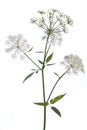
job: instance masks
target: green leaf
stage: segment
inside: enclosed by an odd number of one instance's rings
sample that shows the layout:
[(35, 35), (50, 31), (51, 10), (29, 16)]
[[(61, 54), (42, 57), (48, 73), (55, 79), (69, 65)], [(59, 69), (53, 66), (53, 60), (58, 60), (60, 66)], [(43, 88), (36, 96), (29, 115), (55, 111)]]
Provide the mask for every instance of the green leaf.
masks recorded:
[(47, 66), (55, 65), (55, 63), (51, 63), (53, 64), (47, 64)]
[(33, 46), (30, 50), (27, 51), (29, 52), (33, 50)]
[(36, 71), (36, 69), (31, 69), (32, 71)]
[(26, 77), (23, 81), (23, 83), (35, 73), (33, 72), (31, 73), (27, 76)]
[(47, 57), (46, 62), (47, 63), (52, 59), (53, 55), (53, 53), (52, 53)]
[(54, 73), (55, 75), (59, 77), (59, 76), (55, 71)]
[(38, 60), (40, 64), (42, 64), (44, 63), (40, 60)]
[(43, 53), (43, 51), (38, 51), (35, 53)]
[(37, 102), (39, 103), (34, 103), (34, 104), (42, 106), (47, 106), (48, 104), (48, 102)]
[(61, 113), (60, 112), (57, 108), (53, 107), (51, 107), (52, 110), (61, 117)]
[(50, 103), (53, 104), (55, 103), (64, 97), (66, 94), (61, 94), (63, 95), (60, 95), (56, 97), (55, 98), (50, 100)]

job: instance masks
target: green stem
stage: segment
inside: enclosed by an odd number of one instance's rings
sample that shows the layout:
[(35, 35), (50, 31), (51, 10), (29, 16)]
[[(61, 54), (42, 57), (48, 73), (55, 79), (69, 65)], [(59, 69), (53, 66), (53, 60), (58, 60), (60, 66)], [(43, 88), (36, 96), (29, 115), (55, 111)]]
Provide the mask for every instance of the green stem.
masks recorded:
[(43, 100), (45, 103), (45, 89), (44, 76), (44, 70), (42, 68), (42, 80), (43, 92)]
[(27, 54), (23, 52), (23, 53), (33, 64), (37, 67), (39, 67), (37, 68), (41, 70), (41, 68), (30, 58)]
[(66, 71), (59, 77), (58, 78), (53, 87), (48, 97), (47, 102), (48, 102), (55, 88), (57, 84), (60, 80), (71, 68), (71, 67)]
[(46, 57), (50, 49), (51, 45), (51, 43), (48, 47), (48, 49), (46, 53)]
[[(46, 58), (48, 52), (46, 52), (50, 50), (47, 50), (48, 40), (49, 40), (49, 36), (48, 34), (45, 47), (44, 54), (43, 65), (41, 70), (42, 76), (42, 80), (43, 94), (43, 99), (44, 103), (46, 102), (45, 95), (45, 88), (44, 75), (44, 70), (45, 66)], [(44, 119), (43, 126), (43, 130), (46, 130), (46, 106), (44, 105)]]
[[(43, 92), (43, 101), (46, 102), (45, 95), (45, 89), (44, 76), (44, 70), (42, 69), (41, 73), (42, 71), (42, 80)], [(46, 106), (44, 106), (44, 117), (43, 130), (47, 129), (46, 128)]]
[(43, 67), (42, 68), (46, 67), (45, 66), (45, 62), (47, 54), (47, 47), (49, 38), (49, 34), (48, 34), (46, 42), (44, 54)]
[(43, 130), (46, 130), (46, 106), (44, 106), (44, 121)]

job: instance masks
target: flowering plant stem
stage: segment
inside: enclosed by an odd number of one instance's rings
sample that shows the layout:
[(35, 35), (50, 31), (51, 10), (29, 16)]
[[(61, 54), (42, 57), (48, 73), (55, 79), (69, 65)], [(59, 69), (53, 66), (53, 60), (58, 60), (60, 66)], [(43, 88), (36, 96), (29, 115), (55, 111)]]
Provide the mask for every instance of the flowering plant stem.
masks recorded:
[[(47, 99), (46, 100), (45, 81), (45, 67), (48, 66), (56, 64), (54, 63), (49, 62), (52, 60), (54, 52), (53, 54), (53, 52), (49, 55), (50, 48), (52, 44), (54, 44), (53, 45), (57, 43), (60, 45), (62, 40), (61, 33), (66, 33), (68, 25), (73, 25), (73, 22), (70, 16), (64, 14), (58, 10), (52, 9), (51, 9), (46, 12), (44, 11), (38, 11), (39, 15), (40, 13), (41, 18), (35, 18), (31, 19), (31, 22), (35, 24), (40, 28), (44, 30), (44, 34), (46, 34), (41, 38), (44, 40), (46, 40), (45, 43), (44, 51), (40, 51), (37, 53), (43, 53), (43, 60), (39, 60), (38, 58), (38, 62), (41, 64), (39, 66), (27, 53), (28, 51), (29, 53), (32, 49), (28, 43), (26, 39), (24, 38), (22, 34), (14, 35), (9, 35), (8, 38), (7, 42), (8, 48), (6, 48), (6, 52), (12, 52), (12, 57), (16, 58), (17, 55), (19, 55), (22, 60), (24, 56), (28, 58), (28, 60), (29, 60), (34, 64), (37, 69), (33, 68), (32, 70), (31, 68), (32, 73), (28, 74), (24, 80), (23, 79), (23, 83), (27, 80), (34, 74), (36, 73), (37, 74), (40, 70), (41, 74), (42, 86), (43, 102), (37, 102), (33, 104), (35, 104), (43, 107), (43, 130), (46, 130), (46, 113), (47, 109), (46, 109), (48, 105), (51, 107), (52, 111), (54, 111), (60, 118), (61, 116), (61, 112), (57, 108), (52, 105), (57, 102), (61, 99), (66, 95), (66, 93), (59, 95), (58, 95), (52, 99), (50, 99), (53, 92), (58, 83), (64, 76), (66, 74), (69, 72), (70, 73), (78, 74), (80, 72), (78, 71), (84, 72), (84, 66), (81, 59), (80, 60), (79, 56), (71, 54), (64, 57), (64, 61), (61, 62), (61, 64), (63, 64), (67, 70), (61, 75), (59, 76), (55, 71), (54, 73), (57, 77), (57, 79), (52, 88), (52, 89), (49, 94)], [(49, 20), (46, 20), (47, 19)], [(50, 63), (52, 64), (49, 64)]]
[(43, 96), (43, 100), (44, 106), (43, 105), (44, 109), (44, 117), (43, 122), (44, 120), (43, 125), (43, 130), (46, 130), (46, 107), (48, 107), (44, 104), (47, 102), (47, 104), (56, 86), (60, 80), (71, 68), (71, 67), (60, 76), (59, 76), (52, 89), (46, 101), (45, 90), (45, 82), (44, 77), (45, 77), (44, 73), (46, 58), (48, 53), (50, 49), (50, 47), (51, 45), (48, 46), (48, 43), (50, 34), (48, 34), (45, 46), (44, 55), (44, 57), (43, 61), (42, 68), (39, 67), (27, 54), (22, 52), (36, 67), (40, 70), (41, 70), (42, 80)]
[[(43, 93), (43, 98), (44, 104), (46, 102), (45, 95), (45, 88), (44, 75), (44, 71), (46, 59), (47, 54), (49, 50), (49, 47), (47, 51), (47, 48), (49, 38), (49, 34), (48, 34), (45, 47), (44, 56), (43, 64), (41, 74), (42, 72), (42, 79)], [(46, 128), (46, 105), (44, 105), (44, 117), (43, 130), (47, 129)]]
[(42, 70), (41, 69), (29, 56), (25, 53), (22, 53), (35, 65), (38, 69)]
[[(44, 103), (46, 102), (45, 95), (45, 89), (44, 76), (44, 70), (43, 68), (41, 72), (42, 74), (42, 80), (43, 92), (43, 99)], [(46, 128), (46, 106), (44, 105), (44, 119), (43, 130), (47, 129)]]
[[(42, 68), (41, 68), (29, 57), (26, 53), (22, 53), (36, 66), (36, 68), (37, 66), (40, 71), (41, 69), (42, 81), (43, 95), (43, 102), (45, 103), (46, 102), (45, 93), (45, 86), (44, 75), (44, 71), (46, 59), (46, 57), (49, 51), (50, 47), (50, 44), (48, 48), (47, 44), (48, 46), (49, 37), (49, 33), (47, 37), (44, 53), (44, 56)], [(46, 105), (44, 105), (44, 117), (43, 130), (46, 130)]]
[[(46, 58), (48, 53), (50, 49), (50, 45), (48, 46), (49, 37), (49, 33), (47, 37), (44, 53), (44, 56), (42, 68), (41, 68), (29, 57), (26, 53), (22, 53), (37, 67), (38, 67), (39, 70), (41, 70), (42, 80), (43, 96), (43, 102), (45, 105), (45, 102), (49, 103), (48, 102), (57, 84), (60, 80), (71, 68), (71, 67), (66, 71), (59, 77), (58, 78), (53, 87), (48, 97), (47, 101), (46, 101), (45, 92), (45, 82), (44, 77), (45, 77), (44, 73)], [(43, 125), (43, 130), (46, 130), (46, 108), (47, 106), (46, 105), (42, 106), (44, 107), (44, 117), (43, 122), (44, 120)]]
[(66, 71), (60, 76), (59, 76), (52, 89), (48, 97), (47, 102), (48, 102), (56, 86), (60, 80), (71, 68), (71, 67)]

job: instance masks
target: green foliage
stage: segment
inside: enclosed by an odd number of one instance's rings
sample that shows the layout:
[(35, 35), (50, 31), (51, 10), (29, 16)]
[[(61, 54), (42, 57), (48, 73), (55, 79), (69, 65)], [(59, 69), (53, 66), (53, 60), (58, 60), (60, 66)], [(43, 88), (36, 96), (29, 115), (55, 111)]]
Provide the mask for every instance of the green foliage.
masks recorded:
[(27, 51), (29, 52), (33, 50), (33, 46), (32, 48)]
[(61, 94), (63, 95), (60, 95), (56, 97), (55, 98), (50, 100), (50, 103), (53, 104), (55, 103), (64, 97), (66, 94)]
[(33, 103), (40, 106), (47, 106), (48, 104), (48, 102), (39, 102), (37, 103)]
[(47, 63), (52, 59), (53, 55), (53, 53), (52, 53), (47, 57), (46, 62)]
[(59, 77), (59, 76), (55, 71), (54, 73), (55, 75)]
[(42, 64), (44, 63), (40, 60), (38, 60), (40, 64)]
[(31, 73), (27, 76), (26, 77), (23, 81), (23, 83), (35, 73), (33, 72)]
[(47, 66), (55, 65), (55, 63), (51, 63), (53, 64), (47, 64)]
[(43, 53), (43, 51), (38, 51), (35, 53)]
[(57, 114), (61, 117), (61, 113), (60, 112), (57, 108), (52, 106), (51, 109)]

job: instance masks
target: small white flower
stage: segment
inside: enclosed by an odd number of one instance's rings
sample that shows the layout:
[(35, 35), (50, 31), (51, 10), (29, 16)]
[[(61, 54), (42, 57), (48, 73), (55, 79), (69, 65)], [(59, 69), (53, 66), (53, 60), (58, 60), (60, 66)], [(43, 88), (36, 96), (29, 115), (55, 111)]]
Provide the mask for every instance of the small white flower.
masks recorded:
[(19, 55), (20, 55), (20, 58), (23, 59), (24, 59), (24, 57), (23, 53), (25, 53), (28, 49), (29, 51), (30, 46), (27, 41), (26, 38), (25, 40), (22, 34), (17, 34), (19, 35), (10, 35), (8, 36), (8, 40), (6, 42), (8, 46), (8, 48), (6, 48), (6, 52), (12, 52), (11, 56), (14, 58), (18, 57), (16, 56)]
[(79, 56), (71, 54), (69, 55), (68, 55), (64, 57), (64, 61), (61, 62), (61, 65), (62, 63), (65, 67), (66, 68), (68, 69), (71, 68), (69, 71), (69, 73), (73, 73), (72, 72), (75, 74), (78, 74), (79, 70), (80, 71), (84, 72), (84, 66), (81, 59), (80, 60)]

